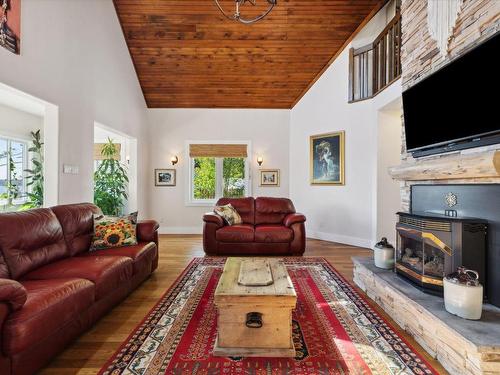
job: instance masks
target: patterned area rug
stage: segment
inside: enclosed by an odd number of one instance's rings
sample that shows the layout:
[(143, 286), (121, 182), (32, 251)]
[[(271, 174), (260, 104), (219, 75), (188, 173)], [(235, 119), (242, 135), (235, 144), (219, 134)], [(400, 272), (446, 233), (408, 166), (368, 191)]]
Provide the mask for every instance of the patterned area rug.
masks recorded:
[(216, 336), (216, 309), (213, 302), (214, 292), (225, 262), (224, 258), (195, 258), (170, 289), (99, 373), (103, 375), (120, 374), (149, 375), (182, 374), (300, 375), (310, 374), (436, 374), (435, 370), (408, 344), (326, 260), (319, 258), (286, 258), (285, 263), (298, 295), (297, 307), (293, 314), (294, 341), (297, 353), (296, 358), (230, 358), (212, 357), (212, 351)]

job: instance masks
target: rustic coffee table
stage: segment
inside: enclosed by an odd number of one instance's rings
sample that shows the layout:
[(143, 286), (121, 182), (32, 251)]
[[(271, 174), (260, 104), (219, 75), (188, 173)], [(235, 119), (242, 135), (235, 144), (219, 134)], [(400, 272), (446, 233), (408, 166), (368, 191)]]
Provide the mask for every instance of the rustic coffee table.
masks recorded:
[(295, 290), (284, 265), (280, 259), (272, 258), (228, 258), (218, 285), (215, 292), (215, 304), (218, 309), (218, 335), (214, 351), (214, 356), (273, 357), (295, 357), (295, 350), (292, 338), (292, 311), (296, 305), (297, 298)]

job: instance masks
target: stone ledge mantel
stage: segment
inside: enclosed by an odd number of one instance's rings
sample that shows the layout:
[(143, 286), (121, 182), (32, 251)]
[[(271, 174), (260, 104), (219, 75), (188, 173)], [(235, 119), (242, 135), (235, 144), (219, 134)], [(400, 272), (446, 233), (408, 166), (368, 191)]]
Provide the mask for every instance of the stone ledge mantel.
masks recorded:
[(483, 315), (480, 321), (466, 320), (450, 314), (444, 309), (444, 302), (442, 298), (426, 294), (400, 278), (393, 272), (376, 268), (371, 258), (353, 257), (354, 269), (354, 282), (388, 314), (402, 328), (418, 342), (424, 349), (441, 363), (451, 374), (464, 375), (491, 375), (500, 373), (500, 308), (487, 304), (483, 305)]
[(461, 153), (453, 155), (446, 155), (439, 157), (430, 159), (426, 158), (404, 162), (400, 165), (389, 168), (389, 174), (393, 179), (403, 181), (427, 181), (438, 180), (496, 178), (500, 177), (500, 150), (489, 150), (485, 151), (472, 153)]

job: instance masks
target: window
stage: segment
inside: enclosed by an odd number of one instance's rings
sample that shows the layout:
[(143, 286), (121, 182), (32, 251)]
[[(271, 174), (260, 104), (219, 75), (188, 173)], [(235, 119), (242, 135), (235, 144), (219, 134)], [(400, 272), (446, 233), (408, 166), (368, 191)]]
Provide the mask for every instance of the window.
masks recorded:
[(12, 139), (4, 137), (0, 137), (0, 211), (6, 211), (15, 210), (17, 206), (23, 204), (26, 198), (26, 183), (24, 171), (27, 167), (27, 159), (28, 147), (27, 142)]
[(247, 144), (190, 144), (190, 171), (189, 175), (190, 189), (190, 196), (188, 200), (188, 204), (192, 204), (209, 205), (215, 203), (216, 200), (222, 197), (235, 198), (244, 197), (249, 195), (249, 168), (247, 160)]

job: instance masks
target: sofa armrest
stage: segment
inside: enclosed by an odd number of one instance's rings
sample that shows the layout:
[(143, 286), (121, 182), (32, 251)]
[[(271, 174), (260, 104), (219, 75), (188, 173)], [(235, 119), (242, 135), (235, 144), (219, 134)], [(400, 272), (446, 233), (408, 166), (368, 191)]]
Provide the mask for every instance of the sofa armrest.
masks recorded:
[(286, 227), (290, 227), (294, 224), (299, 223), (303, 223), (306, 221), (306, 217), (302, 214), (298, 213), (294, 213), (292, 214), (288, 214), (284, 219), (283, 223)]
[(143, 242), (157, 242), (157, 232), (159, 228), (159, 223), (154, 220), (140, 220), (137, 225), (137, 235), (138, 241)]
[(214, 213), (205, 213), (203, 217), (203, 221), (206, 223), (211, 223), (216, 224), (219, 228), (224, 226), (224, 222), (221, 216), (218, 215)]
[(10, 307), (11, 311), (15, 311), (21, 309), (25, 303), (27, 299), (27, 292), (23, 285), (18, 282), (14, 280), (8, 279), (0, 279), (0, 303), (6, 304)]

